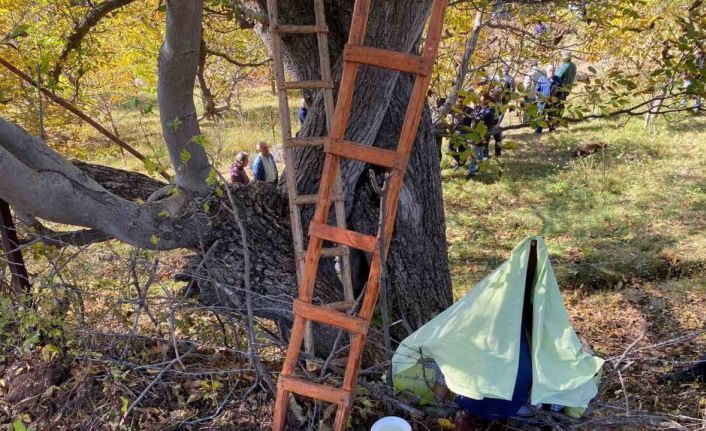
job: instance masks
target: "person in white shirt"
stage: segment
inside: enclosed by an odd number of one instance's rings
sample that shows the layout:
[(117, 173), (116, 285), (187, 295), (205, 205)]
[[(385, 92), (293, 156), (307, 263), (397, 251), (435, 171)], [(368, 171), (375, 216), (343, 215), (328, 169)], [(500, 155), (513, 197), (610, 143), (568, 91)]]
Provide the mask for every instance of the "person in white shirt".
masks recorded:
[[(525, 77), (523, 81), (523, 85), (525, 90), (525, 106), (535, 103), (537, 86), (542, 78), (546, 80), (548, 77), (547, 72), (543, 69), (539, 67), (537, 62), (533, 61), (531, 64), (531, 68), (529, 72)], [(525, 109), (523, 116), (523, 122), (526, 123), (529, 119), (529, 115)]]
[(266, 142), (262, 141), (257, 144), (256, 149), (259, 154), (253, 163), (252, 168), (254, 180), (256, 180), (273, 183), (277, 182), (278, 177), (278, 173), (274, 157), (269, 151), (269, 146)]

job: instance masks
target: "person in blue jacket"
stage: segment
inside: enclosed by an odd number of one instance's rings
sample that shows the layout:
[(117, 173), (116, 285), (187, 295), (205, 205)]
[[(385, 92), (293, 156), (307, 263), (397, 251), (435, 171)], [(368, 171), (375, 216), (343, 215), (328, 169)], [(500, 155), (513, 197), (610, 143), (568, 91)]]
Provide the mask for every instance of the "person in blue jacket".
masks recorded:
[(254, 161), (252, 166), (253, 176), (255, 180), (273, 183), (277, 182), (278, 174), (274, 156), (269, 152), (269, 146), (266, 142), (262, 141), (257, 144), (256, 149), (259, 154)]
[(478, 142), (471, 142), (473, 153), (466, 178), (468, 180), (474, 177), (479, 170), (479, 162), (489, 158), (489, 143), (491, 135), (494, 139), (495, 143), (495, 153), (498, 158), (501, 154), (502, 133), (498, 128), (498, 113), (497, 107), (492, 101), (492, 96), (487, 92), (483, 92), (480, 97), (480, 104), (471, 111), (470, 116), (471, 125), (468, 129), (469, 132), (477, 129), (479, 124), (483, 122), (486, 131), (484, 135), (478, 137)]
[(303, 127), (304, 124), (308, 115), (308, 106), (307, 99), (303, 98), (300, 106), (298, 110), (297, 111), (297, 117), (300, 127)]

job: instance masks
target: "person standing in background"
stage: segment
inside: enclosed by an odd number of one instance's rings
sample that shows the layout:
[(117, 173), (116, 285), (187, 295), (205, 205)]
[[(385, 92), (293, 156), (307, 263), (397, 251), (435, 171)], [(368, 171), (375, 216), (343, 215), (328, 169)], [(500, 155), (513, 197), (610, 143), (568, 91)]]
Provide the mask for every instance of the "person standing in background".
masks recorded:
[[(546, 115), (547, 108), (551, 107), (550, 103), (551, 93), (551, 82), (546, 74), (540, 77), (535, 88), (535, 98), (534, 102), (537, 107), (537, 120), (543, 120)], [(538, 124), (534, 133), (541, 134), (544, 127)], [(552, 68), (550, 65), (549, 70), (553, 74)]]
[(561, 82), (561, 88), (557, 93), (557, 98), (558, 100), (555, 113), (556, 117), (562, 117), (565, 103), (573, 87), (577, 71), (577, 66), (572, 61), (572, 57), (571, 53), (566, 53), (562, 58), (562, 63), (556, 71), (555, 75), (558, 77)]
[(301, 128), (304, 124), (308, 115), (308, 108), (306, 99), (302, 99), (301, 105), (297, 111), (297, 118), (300, 126)]
[(253, 167), (252, 167), (254, 179), (255, 180), (274, 183), (278, 180), (278, 173), (274, 157), (270, 152), (268, 144), (264, 141), (262, 141), (257, 144), (256, 148), (259, 154), (253, 163)]
[(450, 128), (453, 135), (449, 140), (448, 149), (448, 153), (454, 160), (454, 171), (466, 164), (468, 147), (469, 143), (465, 137), (471, 126), (471, 116), (472, 108), (466, 104), (466, 99), (464, 95), (459, 95), (457, 105), (457, 109), (453, 111)]
[(501, 92), (497, 101), (500, 105), (496, 108), (499, 108), (500, 113), (497, 124), (499, 127), (505, 116), (509, 102), (512, 100), (512, 96), (516, 89), (515, 78), (511, 73), (510, 66), (506, 64), (503, 69), (503, 72), (499, 80)]
[(501, 152), (500, 147), (502, 139), (502, 135), (496, 131), (498, 117), (496, 107), (491, 105), (492, 101), (491, 93), (485, 92), (480, 95), (480, 104), (471, 111), (470, 118), (471, 122), (469, 130), (477, 130), (480, 123), (483, 123), (485, 127), (485, 133), (475, 142), (470, 142), (473, 151), (466, 180), (470, 180), (474, 177), (480, 169), (479, 162), (489, 157), (489, 145), (490, 137), (493, 136), (495, 140), (495, 148), (496, 156), (499, 156)]
[(539, 67), (537, 61), (532, 61), (530, 70), (523, 80), (523, 84), (525, 93), (525, 108), (523, 112), (523, 116), (522, 120), (524, 124), (529, 121), (530, 117), (527, 111), (527, 106), (536, 103), (536, 92), (539, 82), (542, 78), (547, 79), (547, 72), (543, 69)]
[(244, 152), (239, 152), (236, 157), (235, 162), (231, 165), (230, 170), (230, 175), (231, 183), (236, 184), (248, 184), (250, 180), (245, 170), (249, 160), (249, 155)]

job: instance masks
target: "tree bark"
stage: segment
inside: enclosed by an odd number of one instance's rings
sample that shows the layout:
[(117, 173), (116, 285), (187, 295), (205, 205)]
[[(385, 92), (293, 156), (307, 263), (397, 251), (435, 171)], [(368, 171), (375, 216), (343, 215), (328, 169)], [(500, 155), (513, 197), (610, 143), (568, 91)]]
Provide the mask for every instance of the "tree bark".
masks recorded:
[(199, 62), (202, 28), (202, 0), (176, 0), (167, 2), (166, 31), (164, 41), (160, 49), (158, 61), (158, 100), (163, 134), (169, 153), (171, 162), (176, 171), (176, 186), (198, 193), (207, 193), (210, 188), (207, 182), (210, 170), (210, 164), (205, 149), (199, 139), (201, 135), (193, 97), (195, 80)]
[(43, 141), (31, 136), (18, 126), (0, 118), (0, 198), (8, 202), (15, 208), (33, 216), (65, 224), (92, 228), (135, 246), (152, 249), (171, 249), (183, 247), (192, 247), (198, 244), (195, 227), (199, 222), (190, 192), (186, 190), (174, 197), (149, 204), (143, 204), (126, 199), (112, 193), (46, 145)]
[[(391, 250), (388, 257), (386, 286), (392, 321), (402, 320), (406, 324), (394, 326), (393, 335), (400, 340), (411, 330), (418, 328), (453, 303), (448, 263), (440, 169), (432, 129), (430, 110), (425, 108), (401, 195)], [(410, 75), (362, 66), (357, 79), (350, 124), (345, 139), (390, 150), (396, 147), (414, 80)], [(382, 2), (373, 2), (365, 45), (417, 54), (421, 34), (431, 5), (429, 0), (399, 0)], [(363, 163), (347, 161), (342, 163), (342, 174), (347, 205), (347, 220), (351, 230), (376, 235), (379, 215), (379, 200), (368, 183), (367, 167)], [(316, 38), (312, 36), (284, 36), (283, 41), (283, 54), (288, 70), (301, 80), (319, 79)], [(341, 0), (326, 1), (327, 24), (329, 29), (329, 47), (337, 87), (342, 69), (342, 55), (352, 17), (353, 2)], [(318, 192), (323, 156), (319, 150), (306, 148), (295, 152), (298, 189), (304, 195)], [(280, 2), (280, 22), (288, 24), (309, 23), (314, 15), (312, 2), (304, 0)], [(321, 136), (326, 134), (323, 98), (317, 94), (301, 136)], [(367, 277), (370, 256), (353, 251), (354, 284), (359, 292)], [(313, 207), (302, 213), (306, 225), (313, 215)], [(268, 42), (267, 34), (263, 33), (263, 41)], [(259, 0), (264, 11), (264, 0)]]

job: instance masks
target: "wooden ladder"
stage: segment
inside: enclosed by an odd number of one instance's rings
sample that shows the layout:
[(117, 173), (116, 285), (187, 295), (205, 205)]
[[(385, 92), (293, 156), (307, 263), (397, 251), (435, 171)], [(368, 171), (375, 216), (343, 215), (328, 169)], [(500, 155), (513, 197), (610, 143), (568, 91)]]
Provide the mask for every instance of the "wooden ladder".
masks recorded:
[[(314, 0), (315, 25), (280, 25), (278, 17), (278, 0), (267, 0), (269, 28), (272, 39), (272, 47), (275, 77), (278, 93), (281, 132), (283, 141), (289, 204), (295, 253), (297, 264), (297, 277), (300, 284), (304, 272), (306, 252), (304, 248), (304, 239), (301, 215), (301, 207), (318, 203), (318, 195), (300, 195), (297, 186), (297, 173), (294, 161), (294, 149), (302, 147), (323, 147), (326, 138), (320, 137), (292, 138), (288, 91), (298, 89), (317, 89), (323, 92), (327, 131), (331, 131), (334, 114), (333, 82), (331, 72), (328, 44), (328, 32), (325, 15), (323, 0)], [(316, 34), (317, 38), (321, 81), (286, 82), (281, 46), (282, 34)], [(330, 258), (337, 257), (341, 258), (341, 280), (343, 287), (344, 301), (329, 306), (340, 311), (352, 308), (354, 304), (354, 296), (352, 284), (349, 247), (342, 245), (322, 250), (320, 256)], [(346, 229), (346, 217), (345, 204), (339, 174), (336, 174), (333, 197), (337, 228)], [(310, 359), (315, 357), (311, 324), (307, 321), (304, 340), (305, 350)]]
[[(310, 238), (299, 288), (299, 297), (293, 304), (294, 321), (287, 353), (278, 383), (273, 424), (273, 431), (284, 430), (289, 396), (294, 393), (335, 404), (337, 409), (334, 425), (334, 431), (345, 431), (354, 398), (360, 363), (368, 330), (380, 289), (381, 251), (388, 250), (396, 217), (399, 197), (413, 144), (418, 128), (441, 36), (444, 14), (448, 0), (434, 0), (425, 44), (421, 56), (363, 46), (371, 0), (356, 0), (348, 43), (344, 50), (344, 65), (335, 113), (329, 137), (325, 141), (325, 159), (315, 213), (309, 227)], [(400, 71), (417, 75), (406, 114), (397, 150), (380, 149), (344, 140), (350, 114), (356, 77), (361, 64)], [(355, 160), (390, 169), (384, 216), (385, 223), (377, 237), (326, 224), (335, 193), (341, 158)], [(339, 244), (372, 254), (372, 261), (363, 300), (356, 317), (327, 307), (312, 304), (315, 280), (324, 241)], [(294, 376), (307, 325), (311, 320), (347, 331), (351, 334), (351, 342), (343, 384), (341, 388), (311, 382)]]

